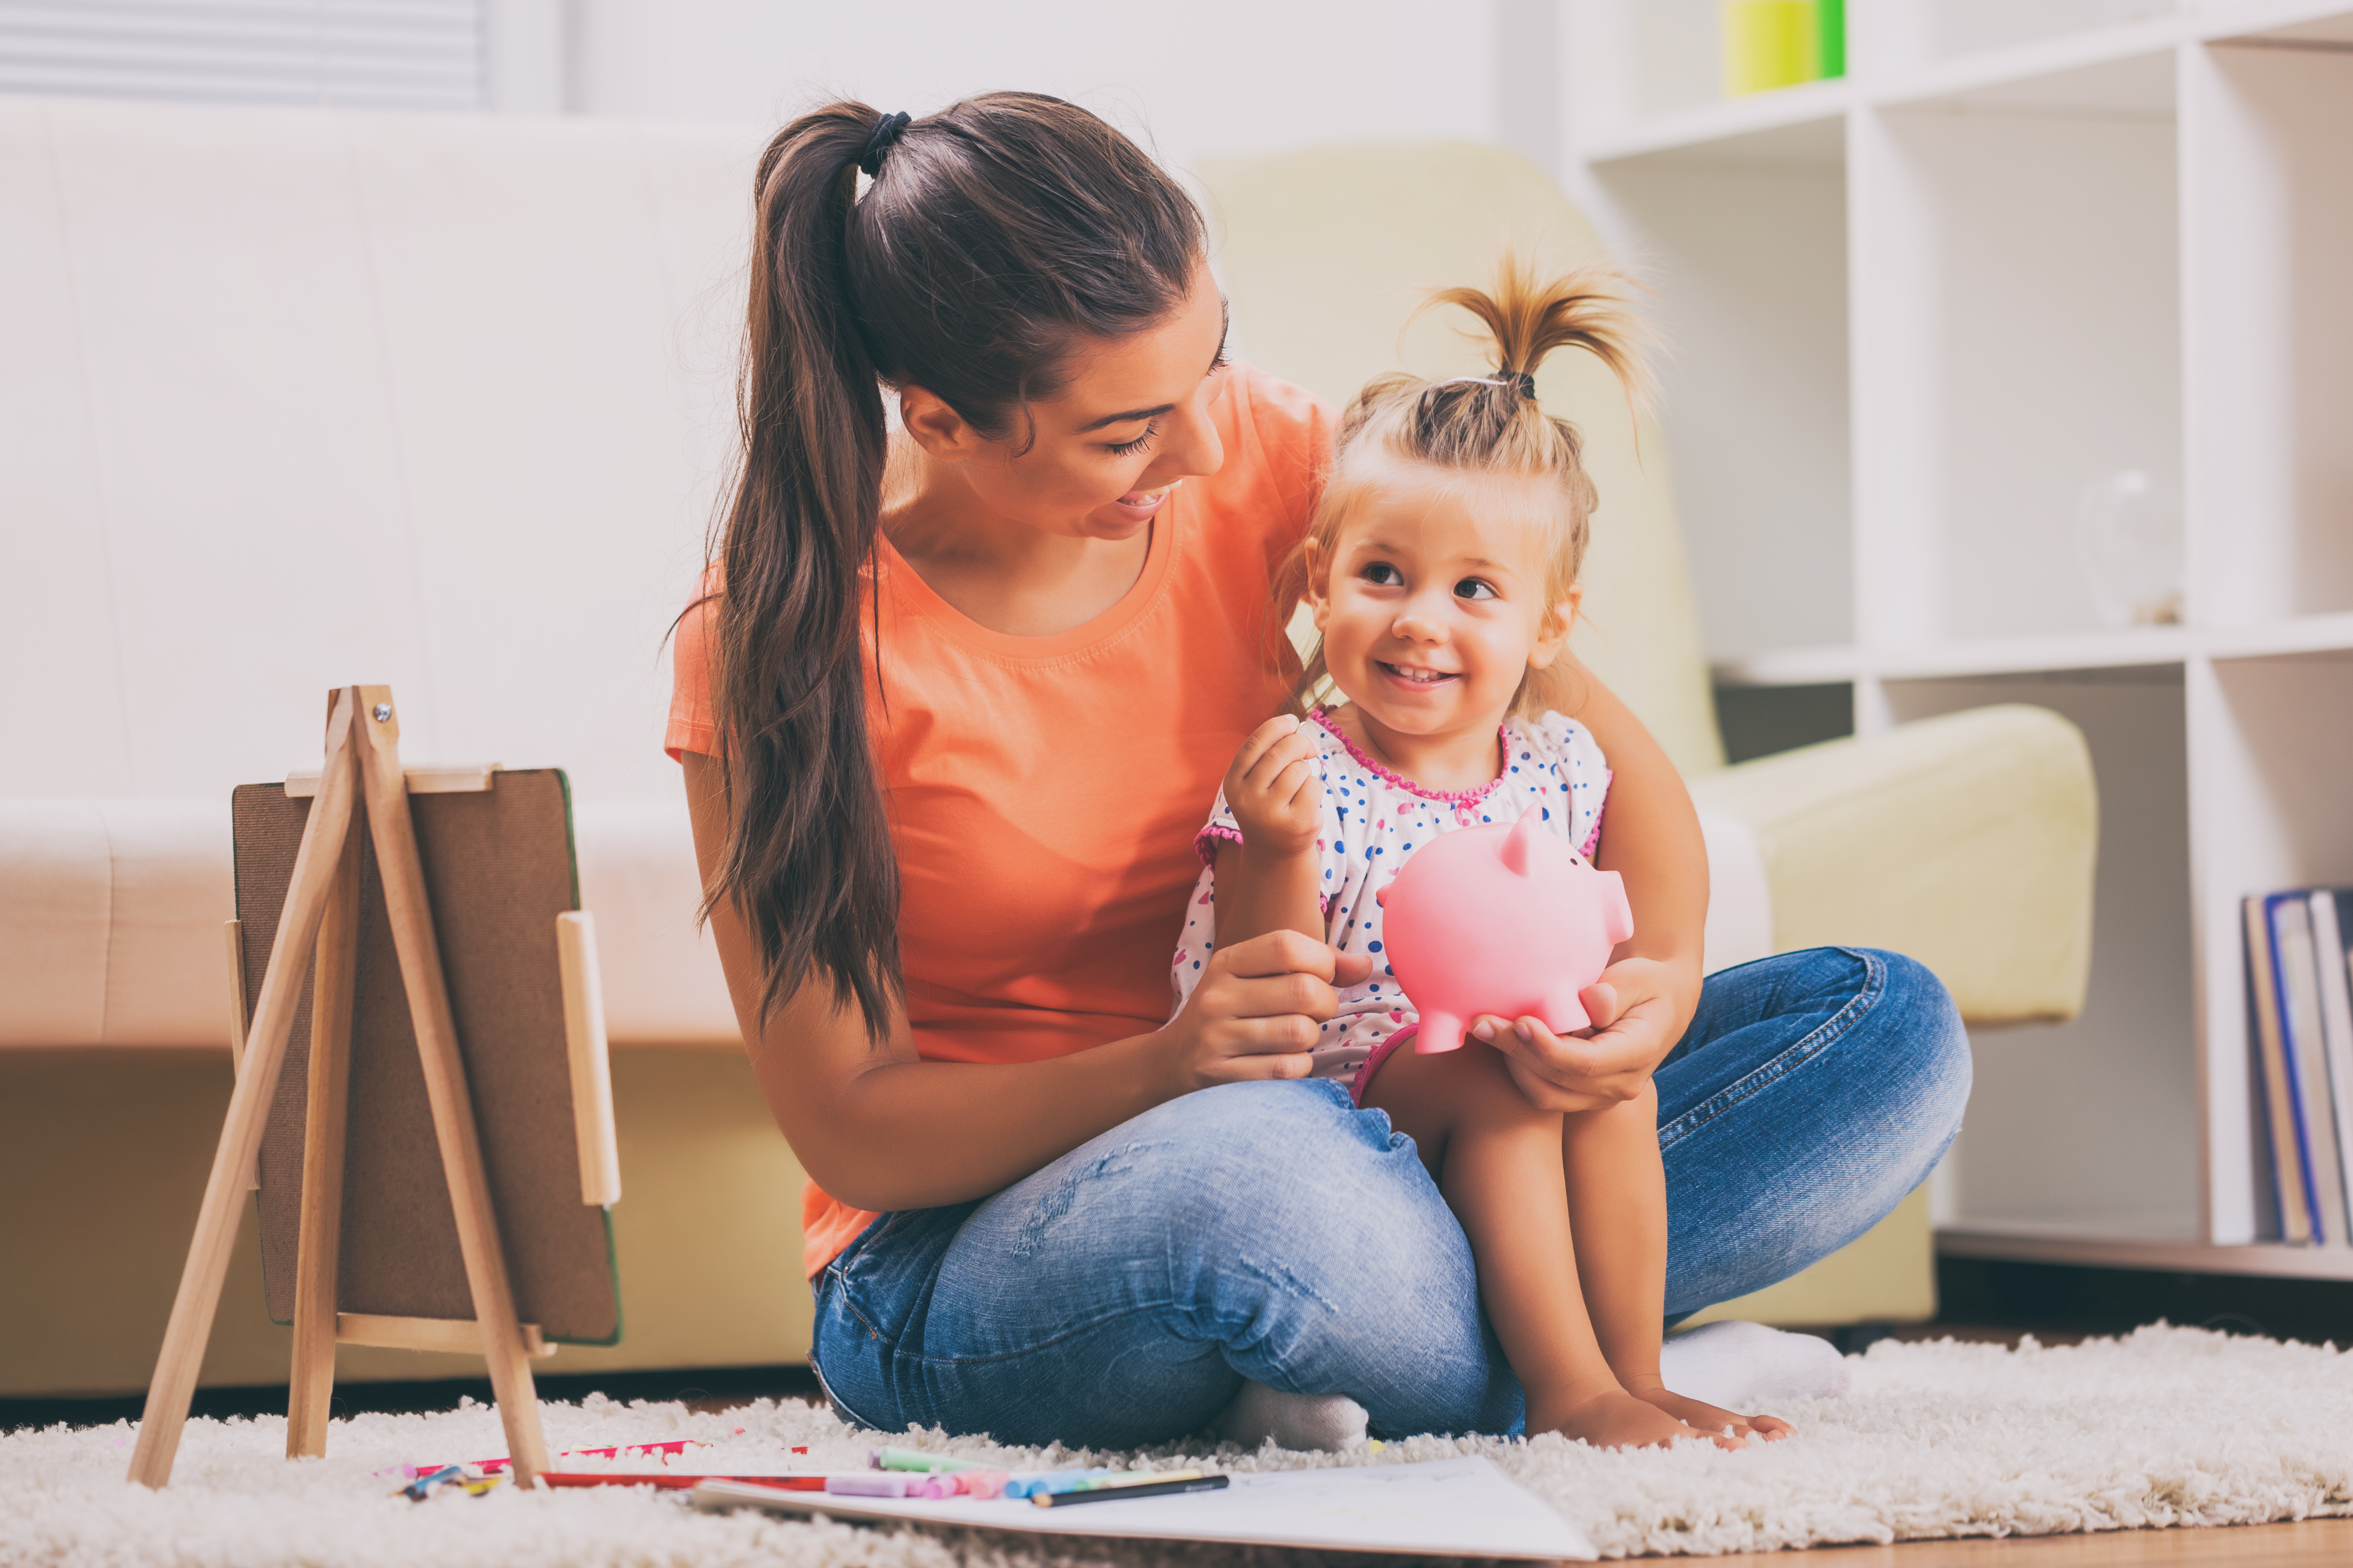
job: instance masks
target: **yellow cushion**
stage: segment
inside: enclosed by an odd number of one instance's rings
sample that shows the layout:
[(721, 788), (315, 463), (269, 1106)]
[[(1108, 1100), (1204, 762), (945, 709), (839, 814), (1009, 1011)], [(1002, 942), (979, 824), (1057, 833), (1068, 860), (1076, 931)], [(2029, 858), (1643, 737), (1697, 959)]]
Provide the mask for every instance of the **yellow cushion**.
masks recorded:
[(1869, 945), (1901, 952), (1924, 963), (1949, 987), (1965, 1019), (1982, 1024), (2072, 1017), (2082, 1006), (2088, 977), (2097, 803), (2087, 745), (2073, 723), (2042, 708), (2004, 704), (1905, 724), (1874, 738), (1841, 740), (1757, 760), (1693, 783), (1700, 805), (1746, 823), (1757, 840), (1771, 885), (1776, 951), (1825, 944)]

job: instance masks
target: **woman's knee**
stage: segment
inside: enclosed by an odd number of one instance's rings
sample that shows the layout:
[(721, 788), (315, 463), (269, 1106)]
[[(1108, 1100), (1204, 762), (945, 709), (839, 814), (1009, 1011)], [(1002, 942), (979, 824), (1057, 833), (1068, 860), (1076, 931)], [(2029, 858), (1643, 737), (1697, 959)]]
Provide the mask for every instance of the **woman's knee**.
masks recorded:
[(1922, 1177), (1960, 1129), (1972, 1079), (1971, 1052), (1966, 1029), (1946, 985), (1924, 964), (1904, 954), (1874, 949), (1852, 950), (1875, 971), (1881, 993), (1869, 1024), (1869, 1070), (1879, 1082), (1890, 1133), (1908, 1133), (1922, 1160)]
[(1169, 1148), (1199, 1182), (1219, 1184), (1323, 1178), (1342, 1181), (1374, 1177), (1391, 1152), (1391, 1134), (1385, 1119), (1357, 1110), (1345, 1088), (1330, 1079), (1291, 1081), (1237, 1083), (1199, 1090), (1166, 1102), (1128, 1123), (1123, 1131), (1134, 1139)]
[(1343, 1088), (1331, 1080), (1225, 1085), (1172, 1100), (1127, 1125), (1129, 1136), (1154, 1143), (1164, 1180), (1155, 1185), (1149, 1217), (1135, 1216), (1158, 1243), (1213, 1271), (1257, 1263), (1321, 1291), (1355, 1280), (1376, 1291), (1431, 1271), (1451, 1273), (1468, 1247), (1409, 1140), (1394, 1133), (1385, 1114), (1357, 1109)]

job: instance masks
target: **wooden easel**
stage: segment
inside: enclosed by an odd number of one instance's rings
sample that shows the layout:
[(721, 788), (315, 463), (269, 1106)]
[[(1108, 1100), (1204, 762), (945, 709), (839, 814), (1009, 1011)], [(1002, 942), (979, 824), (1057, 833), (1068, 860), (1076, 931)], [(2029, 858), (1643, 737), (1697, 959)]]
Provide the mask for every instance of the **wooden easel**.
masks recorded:
[(144, 1409), (128, 1477), (153, 1488), (167, 1484), (198, 1376), (306, 973), (315, 967), (288, 1439), (289, 1457), (323, 1454), (338, 1332), (336, 1300), (350, 1038), (358, 935), (362, 830), (372, 838), (475, 1314), (473, 1345), (463, 1323), (439, 1324), (444, 1342), (418, 1348), (476, 1349), (486, 1357), (517, 1483), (528, 1486), (546, 1466), (547, 1453), (528, 1358), (535, 1348), (518, 1321), (417, 848), (390, 689), (347, 686), (332, 693), (322, 774), (302, 836), (192, 1244)]

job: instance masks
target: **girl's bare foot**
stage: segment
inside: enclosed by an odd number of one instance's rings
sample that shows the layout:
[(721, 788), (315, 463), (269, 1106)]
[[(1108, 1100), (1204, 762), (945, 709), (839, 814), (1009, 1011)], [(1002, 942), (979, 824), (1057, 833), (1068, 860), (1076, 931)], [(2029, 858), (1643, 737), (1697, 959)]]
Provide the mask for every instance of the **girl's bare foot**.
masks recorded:
[(1721, 1435), (1729, 1427), (1734, 1439), (1744, 1440), (1752, 1435), (1770, 1441), (1788, 1436), (1793, 1430), (1786, 1421), (1768, 1415), (1745, 1415), (1672, 1393), (1663, 1387), (1630, 1390), (1631, 1397), (1651, 1405), (1679, 1421), (1714, 1435)]
[(1525, 1426), (1531, 1436), (1547, 1430), (1601, 1447), (1657, 1447), (1689, 1438), (1706, 1439), (1725, 1447), (1738, 1447), (1740, 1443), (1685, 1423), (1655, 1405), (1618, 1387), (1577, 1402), (1552, 1406), (1530, 1403)]

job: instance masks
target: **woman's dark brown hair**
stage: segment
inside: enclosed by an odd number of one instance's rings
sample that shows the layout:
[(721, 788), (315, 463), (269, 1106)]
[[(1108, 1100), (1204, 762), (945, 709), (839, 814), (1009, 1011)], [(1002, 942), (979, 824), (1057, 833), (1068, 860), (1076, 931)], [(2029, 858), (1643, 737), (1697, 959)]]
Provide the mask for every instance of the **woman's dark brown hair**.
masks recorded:
[(921, 384), (988, 437), (1027, 449), (1027, 403), (1056, 395), (1071, 355), (1089, 341), (1136, 331), (1165, 319), (1183, 300), (1204, 247), (1203, 222), (1187, 195), (1128, 139), (1092, 113), (1049, 96), (1002, 92), (969, 99), (904, 126), (861, 195), (859, 163), (882, 115), (861, 103), (838, 102), (796, 120), (772, 140), (758, 163), (745, 353), (739, 390), (742, 465), (717, 542), (714, 704), (730, 804), (728, 838), (705, 910), (725, 900), (742, 912), (765, 961), (763, 1013), (822, 973), (840, 1006), (856, 1004), (877, 1041), (903, 987), (898, 936), (899, 878), (869, 731), (860, 613), (874, 552), (887, 443), (882, 387)]

